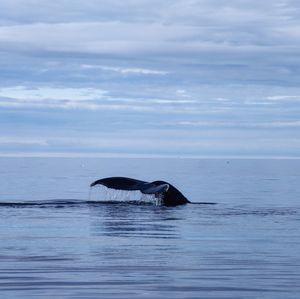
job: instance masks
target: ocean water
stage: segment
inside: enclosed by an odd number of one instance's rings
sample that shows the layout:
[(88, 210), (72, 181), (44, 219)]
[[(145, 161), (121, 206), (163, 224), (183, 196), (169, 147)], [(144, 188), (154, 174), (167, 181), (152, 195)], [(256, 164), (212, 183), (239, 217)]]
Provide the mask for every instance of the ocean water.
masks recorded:
[[(145, 159), (79, 158), (0, 158), (0, 298), (229, 298), (300, 298), (300, 160)], [(139, 201), (135, 196), (135, 203), (129, 196), (122, 198), (123, 202), (102, 203), (101, 195), (95, 190), (90, 194), (89, 184), (96, 179), (110, 176), (127, 176), (148, 181), (160, 179), (168, 181), (176, 186), (193, 202), (214, 202), (214, 205), (191, 204), (169, 208)]]

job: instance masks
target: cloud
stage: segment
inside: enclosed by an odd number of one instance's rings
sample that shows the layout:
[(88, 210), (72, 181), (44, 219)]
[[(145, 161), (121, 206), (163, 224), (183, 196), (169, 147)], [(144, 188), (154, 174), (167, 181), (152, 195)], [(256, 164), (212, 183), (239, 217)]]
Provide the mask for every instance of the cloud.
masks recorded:
[(299, 12), (295, 9), (300, 4), (294, 0), (271, 1), (273, 0), (258, 1), (256, 0), (233, 0), (229, 2), (217, 0), (167, 0), (163, 1), (155, 0), (129, 0), (125, 1), (113, 0), (101, 0), (101, 6), (98, 0), (89, 0), (86, 4), (79, 0), (66, 0), (62, 1), (56, 0), (50, 2), (45, 0), (10, 0), (10, 1), (0, 1), (0, 15), (3, 22), (12, 23), (28, 23), (45, 21), (51, 23), (76, 21), (80, 22), (100, 20), (102, 21), (115, 20), (126, 22), (130, 21), (137, 24), (155, 22), (162, 20), (168, 23), (176, 22), (183, 23), (201, 24), (209, 26), (219, 24), (225, 25), (250, 22), (254, 24), (257, 23), (267, 23), (279, 21), (286, 21), (297, 19)]
[(223, 128), (241, 128), (256, 129), (289, 128), (299, 128), (300, 126), (300, 121), (296, 120), (297, 121), (276, 121), (264, 122), (256, 121), (255, 123), (239, 121), (217, 121), (214, 120), (210, 121), (181, 121), (175, 124), (177, 125), (187, 127), (195, 127), (202, 128), (200, 127)]
[[(56, 1), (49, 3), (43, 0), (38, 4), (33, 0), (13, 0), (0, 2), (0, 15), (4, 21), (0, 26), (0, 49), (8, 55), (25, 55), (34, 67), (41, 59), (53, 58), (64, 61), (77, 59), (81, 65), (85, 65), (90, 69), (95, 68), (121, 74), (160, 75), (169, 74), (175, 84), (184, 81), (190, 84), (201, 84), (209, 82), (214, 84), (235, 82), (251, 84), (272, 85), (298, 85), (299, 75), (297, 70), (299, 66), (298, 58), (299, 46), (298, 39), (291, 32), (297, 32), (299, 16), (299, 3), (291, 0), (276, 2), (269, 0), (264, 1), (234, 0), (229, 2), (216, 0), (186, 0), (162, 1), (131, 0), (125, 2), (103, 0), (100, 6), (98, 1), (92, 0), (84, 5), (77, 0)], [(88, 72), (72, 74), (73, 70), (61, 67), (59, 71), (69, 70), (68, 77), (72, 79), (85, 76), (86, 80), (92, 78)], [(18, 66), (11, 59), (12, 68)], [(40, 73), (48, 68), (40, 66)], [(42, 77), (51, 76), (52, 71)], [(179, 88), (186, 89), (187, 85)]]
[[(91, 138), (105, 141), (107, 136), (96, 134), (99, 130), (117, 133), (109, 141), (114, 151), (122, 149), (118, 140), (124, 142), (127, 151), (134, 151), (135, 145), (143, 153), (149, 148), (153, 152), (203, 153), (202, 148), (208, 153), (213, 151), (224, 152), (251, 151), (257, 153), (267, 151), (272, 154), (275, 147), (278, 153), (291, 153), (297, 150), (287, 141), (299, 139), (296, 132), (299, 127), (299, 93), (300, 67), (299, 52), (300, 2), (295, 0), (234, 0), (230, 1), (210, 0), (130, 0), (126, 1), (112, 0), (91, 0), (84, 2), (77, 0), (50, 1), (42, 0), (0, 0), (0, 50), (2, 58), (0, 62), (0, 131), (5, 137), (8, 129), (12, 136), (22, 130), (33, 140), (32, 148), (42, 145), (45, 136), (61, 134), (67, 136), (78, 130), (77, 141), (88, 134), (95, 134)], [(96, 147), (109, 151), (104, 145), (87, 140), (77, 148), (75, 143), (47, 140), (49, 150), (60, 152)], [(154, 129), (149, 142), (136, 140), (143, 137), (149, 128)], [(127, 128), (128, 141), (121, 138)], [(133, 137), (133, 129), (138, 131), (137, 137)], [(167, 133), (163, 133), (164, 127), (171, 128)]]
[(86, 103), (73, 101), (69, 101), (61, 102), (63, 101), (56, 102), (45, 100), (39, 101), (38, 103), (29, 101), (23, 102), (14, 101), (8, 100), (10, 101), (0, 101), (0, 107), (7, 108), (31, 109), (53, 109), (76, 110), (89, 110), (94, 111), (98, 110), (133, 111), (154, 111), (154, 108), (140, 105), (111, 104), (99, 103)]
[(0, 144), (5, 145), (13, 144), (14, 145), (33, 145), (44, 146), (48, 146), (48, 143), (46, 139), (39, 138), (23, 137), (5, 136), (0, 136)]
[(84, 69), (98, 69), (106, 71), (110, 71), (119, 73), (124, 74), (133, 74), (152, 75), (165, 75), (169, 73), (170, 72), (160, 70), (156, 70), (140, 68), (131, 68), (117, 67), (101, 65), (91, 65), (83, 64), (82, 67)]
[(46, 100), (51, 101), (63, 101), (67, 100), (74, 101), (85, 101), (105, 98), (108, 91), (102, 89), (88, 88), (70, 88), (62, 87), (64, 88), (54, 87), (38, 87), (16, 86), (11, 87), (4, 87), (0, 88), (0, 97), (5, 98), (9, 98), (14, 99), (21, 102), (42, 102)]
[(275, 101), (299, 101), (300, 99), (300, 95), (277, 95), (273, 96), (269, 96), (265, 98), (268, 100)]
[[(96, 88), (76, 88), (54, 87), (40, 87), (15, 86), (0, 88), (0, 107), (6, 108), (45, 109), (58, 109), (107, 110), (148, 111), (154, 112), (159, 104), (160, 110), (175, 111), (178, 109), (182, 109), (182, 105), (196, 103), (196, 100), (177, 99), (139, 98), (126, 98), (112, 97), (107, 90)], [(180, 108), (176, 108), (174, 105), (181, 106)], [(172, 104), (172, 108), (168, 106)], [(165, 107), (160, 106), (165, 104)]]
[[(165, 89), (161, 87), (153, 92), (151, 90), (141, 91), (127, 91), (127, 96), (122, 96), (122, 90), (117, 91), (93, 87), (81, 87), (39, 86), (41, 85), (32, 86), (19, 85), (0, 88), (0, 107), (4, 108), (29, 109), (50, 109), (104, 111), (123, 111), (142, 112), (156, 114), (167, 115), (184, 114), (191, 117), (193, 115), (210, 115), (216, 117), (223, 117), (226, 115), (235, 114), (239, 111), (248, 110), (253, 112), (255, 108), (259, 114), (260, 113), (278, 109), (279, 101), (275, 95), (273, 100), (267, 100), (267, 97), (261, 97), (261, 100), (247, 96), (248, 91), (245, 92), (246, 99), (243, 100), (234, 98), (230, 99), (223, 96), (215, 97), (216, 93), (229, 92), (225, 90), (214, 90), (215, 94), (203, 95), (201, 90), (169, 89)], [(286, 100), (284, 95), (282, 104), (288, 105), (290, 102)], [(189, 125), (196, 124), (192, 120)], [(291, 100), (295, 101), (293, 95)]]
[(58, 23), (38, 23), (4, 26), (0, 26), (0, 43), (2, 51), (9, 49), (14, 52), (25, 52), (32, 51), (82, 53), (90, 54), (131, 55), (167, 55), (180, 56), (188, 54), (208, 53), (212, 52), (218, 55), (222, 53), (226, 54), (231, 53), (236, 55), (238, 52), (251, 55), (271, 53), (276, 54), (297, 53), (297, 49), (292, 46), (296, 43), (293, 38), (288, 39), (279, 34), (264, 32), (265, 29), (257, 28), (258, 32), (245, 32), (237, 27), (230, 28), (220, 26), (214, 27), (199, 25), (175, 23), (166, 24), (162, 22), (144, 23), (139, 24), (127, 22), (114, 21), (116, 22), (80, 22)]
[(11, 49), (15, 51), (39, 51), (97, 53), (101, 54), (130, 54), (149, 53), (165, 51), (169, 52), (173, 49), (164, 47), (173, 45), (179, 48), (181, 39), (190, 39), (197, 34), (197, 29), (190, 26), (179, 25), (145, 24), (138, 26), (132, 23), (108, 22), (87, 22), (83, 23), (62, 23), (54, 24), (40, 23), (19, 25), (5, 26), (0, 26), (0, 41), (2, 50)]
[[(287, 154), (296, 156), (300, 148), (300, 139), (282, 133), (278, 134), (278, 130), (272, 130), (246, 131), (240, 128), (233, 130), (212, 129), (206, 130), (192, 130), (179, 128), (175, 130), (170, 129), (159, 130), (161, 131), (145, 129), (141, 131), (136, 128), (133, 130), (125, 130), (106, 133), (101, 131), (95, 132), (86, 132), (85, 136), (79, 135), (74, 132), (70, 134), (60, 134), (57, 136), (50, 132), (46, 138), (47, 148), (40, 148), (33, 144), (30, 148), (29, 144), (18, 144), (11, 153), (24, 153), (24, 147), (27, 153), (38, 153), (38, 155), (67, 155), (72, 152), (75, 155), (87, 156), (92, 155), (106, 155), (111, 154), (119, 156), (128, 155), (142, 155), (151, 156), (155, 155), (184, 156), (225, 156), (238, 155), (243, 156), (248, 155), (261, 156), (265, 155), (274, 156), (282, 156)], [(2, 148), (1, 155), (9, 152)], [(16, 141), (19, 137), (14, 137)], [(276, 142), (274, 144), (274, 138), (276, 138)]]

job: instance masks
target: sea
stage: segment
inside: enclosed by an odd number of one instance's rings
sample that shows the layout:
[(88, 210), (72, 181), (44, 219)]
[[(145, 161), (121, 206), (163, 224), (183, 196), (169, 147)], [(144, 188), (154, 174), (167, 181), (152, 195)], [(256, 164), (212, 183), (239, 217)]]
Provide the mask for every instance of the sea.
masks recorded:
[[(300, 159), (195, 159), (173, 158), (62, 158), (2, 157), (0, 161), (0, 298), (103, 298), (107, 299), (138, 298), (226, 298), (230, 299), (253, 298), (300, 298)], [(174, 207), (163, 207), (154, 200), (136, 194), (107, 192), (88, 187), (95, 180), (112, 176), (125, 176), (147, 181), (164, 180), (174, 185), (193, 203)], [(215, 204), (200, 204), (204, 202)]]

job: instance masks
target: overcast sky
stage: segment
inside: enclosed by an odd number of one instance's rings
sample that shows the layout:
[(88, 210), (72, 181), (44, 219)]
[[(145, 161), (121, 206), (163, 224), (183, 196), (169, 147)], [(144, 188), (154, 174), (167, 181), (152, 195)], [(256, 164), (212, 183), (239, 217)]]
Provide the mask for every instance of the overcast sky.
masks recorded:
[(0, 155), (116, 155), (177, 156), (246, 156), (289, 157), (300, 156), (300, 3), (296, 0), (133, 0), (85, 0), (0, 0)]

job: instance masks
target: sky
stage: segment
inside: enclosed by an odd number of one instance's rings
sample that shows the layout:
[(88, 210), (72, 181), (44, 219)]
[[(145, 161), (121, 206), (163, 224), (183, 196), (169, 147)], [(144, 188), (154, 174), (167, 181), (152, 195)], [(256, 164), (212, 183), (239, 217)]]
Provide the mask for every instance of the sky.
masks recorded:
[(141, 156), (188, 157), (300, 157), (300, 2), (296, 0), (132, 0), (89, 0), (84, 2), (77, 0), (0, 0), (0, 156)]

